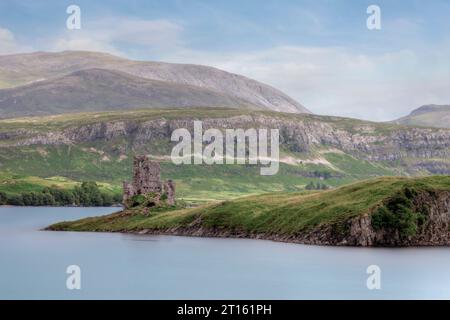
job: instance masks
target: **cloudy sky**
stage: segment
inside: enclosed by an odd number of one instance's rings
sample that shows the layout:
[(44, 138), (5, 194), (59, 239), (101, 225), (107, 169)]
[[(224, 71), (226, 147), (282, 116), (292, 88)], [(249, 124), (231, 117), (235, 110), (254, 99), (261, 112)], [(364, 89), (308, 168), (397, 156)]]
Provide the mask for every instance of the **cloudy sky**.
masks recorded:
[[(44, 1), (2, 0), (0, 4), (0, 54), (35, 51), (87, 50), (104, 51), (134, 59), (203, 64), (214, 66), (232, 72), (242, 74), (277, 87), (290, 95), (315, 113), (347, 116), (377, 121), (390, 120), (404, 115), (423, 104), (450, 104), (450, 1), (446, 0), (378, 0), (284, 0), (146, 0), (80, 1), (48, 0)], [(376, 3), (381, 9), (381, 30), (369, 30), (366, 25), (367, 7)], [(81, 9), (81, 30), (66, 29), (67, 6), (77, 4)]]

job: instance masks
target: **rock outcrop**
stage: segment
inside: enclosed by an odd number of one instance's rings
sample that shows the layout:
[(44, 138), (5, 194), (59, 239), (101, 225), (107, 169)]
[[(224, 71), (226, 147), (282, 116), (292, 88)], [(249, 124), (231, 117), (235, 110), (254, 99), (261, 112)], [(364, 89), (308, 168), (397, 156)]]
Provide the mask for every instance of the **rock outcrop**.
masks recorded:
[(399, 247), (404, 246), (445, 246), (450, 245), (450, 192), (421, 192), (414, 197), (412, 210), (421, 212), (424, 216), (424, 221), (418, 226), (415, 235), (402, 235), (400, 231), (395, 228), (391, 229), (386, 227), (379, 229), (374, 227), (372, 214), (365, 214), (349, 220), (344, 225), (329, 225), (325, 227), (319, 227), (310, 232), (299, 237), (298, 242), (307, 244), (328, 245), (367, 246)]
[[(202, 120), (204, 130), (211, 128), (272, 128), (280, 130), (280, 145), (293, 152), (307, 153), (317, 147), (335, 149), (346, 153), (358, 159), (376, 162), (389, 162), (396, 166), (404, 166), (409, 173), (422, 172), (450, 174), (450, 164), (447, 160), (450, 156), (450, 129), (418, 128), (366, 122), (349, 119), (301, 115), (288, 117), (256, 112), (252, 114), (232, 115), (225, 117), (197, 118)], [(35, 129), (29, 125), (25, 128), (4, 130), (0, 133), (1, 147), (17, 147), (35, 145), (73, 145), (83, 143), (112, 142), (116, 139), (126, 139), (128, 145), (120, 145), (121, 148), (133, 149), (139, 152), (153, 143), (161, 141), (169, 146), (171, 133), (178, 128), (192, 129), (194, 119), (190, 117), (169, 117), (161, 116), (152, 119), (132, 120), (101, 121), (85, 124), (78, 124), (44, 132)], [(414, 158), (414, 162), (404, 160)], [(155, 153), (156, 149), (147, 151)]]

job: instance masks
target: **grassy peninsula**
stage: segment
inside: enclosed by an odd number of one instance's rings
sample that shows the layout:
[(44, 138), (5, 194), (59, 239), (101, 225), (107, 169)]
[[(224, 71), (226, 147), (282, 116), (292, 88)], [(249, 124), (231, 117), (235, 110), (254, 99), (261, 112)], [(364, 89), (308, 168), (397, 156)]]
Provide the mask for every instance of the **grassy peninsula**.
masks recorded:
[(321, 244), (346, 245), (444, 245), (448, 239), (448, 202), (450, 198), (450, 176), (434, 176), (421, 178), (383, 177), (358, 182), (335, 189), (323, 191), (307, 191), (292, 193), (275, 193), (245, 197), (233, 200), (218, 202), (194, 208), (176, 209), (166, 208), (154, 209), (144, 214), (145, 210), (139, 207), (105, 216), (88, 218), (77, 221), (56, 223), (48, 228), (51, 230), (121, 232), (204, 236), (260, 238), (291, 242)]

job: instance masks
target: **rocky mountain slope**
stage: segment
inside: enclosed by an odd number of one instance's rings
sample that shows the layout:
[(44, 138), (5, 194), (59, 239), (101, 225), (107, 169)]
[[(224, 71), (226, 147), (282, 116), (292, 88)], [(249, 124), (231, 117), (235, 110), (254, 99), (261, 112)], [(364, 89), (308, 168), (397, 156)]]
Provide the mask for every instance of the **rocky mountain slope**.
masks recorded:
[[(91, 113), (49, 117), (0, 120), (0, 161), (5, 169), (5, 158), (13, 157), (13, 151), (34, 150), (50, 147), (91, 148), (97, 150), (98, 156), (113, 159), (127, 157), (132, 153), (147, 153), (155, 156), (168, 157), (174, 144), (170, 142), (171, 132), (178, 128), (186, 128), (193, 131), (193, 120), (202, 120), (204, 130), (211, 128), (269, 128), (279, 129), (282, 155), (282, 162), (294, 166), (304, 163), (320, 165), (338, 173), (345, 173), (356, 169), (355, 161), (360, 164), (364, 162), (379, 168), (384, 174), (392, 173), (416, 175), (427, 174), (450, 174), (450, 130), (446, 129), (422, 128), (410, 127), (391, 124), (382, 124), (344, 118), (309, 115), (296, 115), (279, 113), (206, 108), (200, 109), (148, 110), (120, 112)], [(25, 155), (21, 155), (17, 161), (22, 162)]]
[[(397, 161), (408, 158), (427, 159), (445, 159), (450, 157), (450, 130), (443, 129), (421, 128), (376, 123), (346, 118), (308, 115), (294, 115), (224, 109), (191, 109), (184, 111), (180, 109), (170, 109), (166, 110), (117, 112), (76, 114), (67, 116), (4, 120), (0, 121), (0, 146), (15, 146), (77, 144), (99, 141), (110, 143), (114, 139), (127, 137), (127, 145), (117, 145), (119, 149), (131, 148), (136, 149), (145, 145), (151, 145), (155, 140), (162, 139), (169, 145), (171, 132), (178, 128), (189, 128), (192, 132), (194, 120), (202, 120), (204, 130), (211, 128), (270, 128), (279, 129), (281, 143), (292, 152), (307, 153), (321, 147), (333, 148), (361, 159), (372, 161)], [(46, 128), (39, 127), (45, 124)]]
[(85, 69), (57, 78), (35, 82), (31, 84), (13, 88), (0, 90), (0, 117), (7, 118), (19, 116), (48, 115), (88, 111), (117, 110), (126, 110), (131, 108), (200, 107), (238, 107), (243, 109), (259, 107), (238, 98), (207, 89), (190, 85), (144, 79), (123, 72), (104, 69)]
[(407, 116), (406, 116), (394, 121), (394, 123), (415, 126), (433, 127), (444, 128), (450, 128), (450, 105), (425, 105), (413, 111)]
[(145, 234), (161, 234), (218, 237), (232, 237), (265, 239), (288, 242), (323, 245), (369, 246), (434, 246), (450, 245), (449, 221), (450, 217), (450, 177), (437, 176), (425, 178), (379, 178), (356, 183), (333, 190), (306, 194), (268, 194), (261, 196), (249, 197), (188, 209), (160, 212), (137, 207), (107, 216), (88, 218), (71, 222), (63, 222), (50, 226), (48, 230), (127, 232)]
[[(68, 51), (57, 53), (38, 52), (34, 53), (0, 56), (0, 87), (7, 88), (22, 86), (32, 83), (46, 80), (51, 81), (78, 71), (89, 69), (104, 69), (123, 72), (136, 77), (166, 82), (171, 84), (186, 85), (214, 91), (219, 95), (228, 96), (230, 100), (245, 101), (246, 104), (268, 110), (297, 113), (310, 113), (303, 106), (282, 92), (270, 86), (242, 76), (230, 73), (214, 68), (205, 66), (184, 64), (175, 64), (159, 62), (133, 61), (102, 53), (90, 52)], [(108, 100), (108, 96), (102, 98)]]

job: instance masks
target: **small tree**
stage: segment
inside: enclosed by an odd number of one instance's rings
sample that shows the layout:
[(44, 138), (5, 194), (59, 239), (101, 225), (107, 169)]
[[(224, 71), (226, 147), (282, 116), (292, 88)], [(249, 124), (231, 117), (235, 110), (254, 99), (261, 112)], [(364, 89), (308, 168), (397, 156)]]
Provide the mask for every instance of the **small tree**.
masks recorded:
[(0, 205), (4, 205), (7, 204), (7, 200), (8, 200), (6, 193), (2, 192), (0, 192)]
[(312, 181), (308, 183), (305, 188), (307, 190), (314, 190), (316, 188), (314, 182), (313, 183)]

